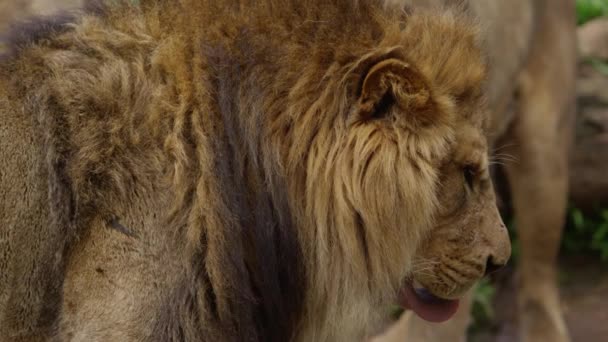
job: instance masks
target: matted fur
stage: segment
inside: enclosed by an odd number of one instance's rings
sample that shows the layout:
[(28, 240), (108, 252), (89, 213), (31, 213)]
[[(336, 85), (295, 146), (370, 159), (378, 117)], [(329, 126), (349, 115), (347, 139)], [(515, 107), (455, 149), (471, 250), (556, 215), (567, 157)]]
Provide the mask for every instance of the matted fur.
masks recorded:
[[(2, 160), (12, 166), (24, 158), (35, 166), (1, 180), (2, 221), (5, 251), (0, 260), (2, 273), (11, 272), (0, 284), (0, 328), (11, 338), (110, 339), (209, 341), (256, 340), (351, 341), (370, 335), (381, 324), (404, 282), (414, 277), (439, 295), (456, 298), (483, 274), (488, 260), (504, 263), (508, 254), (508, 240), (497, 213), (487, 173), (487, 153), (483, 130), (485, 115), (481, 86), (486, 70), (478, 50), (475, 26), (457, 12), (411, 13), (373, 1), (148, 1), (137, 7), (121, 4), (84, 13), (45, 36), (21, 37), (0, 65), (1, 120), (10, 124), (2, 128)], [(359, 106), (366, 78), (382, 60), (401, 65), (381, 78), (395, 103), (378, 117), (361, 116)], [(437, 261), (438, 254), (425, 254), (446, 245), (474, 263), (454, 280), (441, 270), (431, 279), (414, 262)], [(92, 237), (109, 235), (100, 226), (123, 234), (114, 238), (125, 250), (102, 249), (102, 254), (118, 255), (102, 264), (85, 248), (102, 248)], [(131, 288), (147, 275), (132, 278), (140, 255), (152, 255), (150, 262), (166, 280)], [(39, 200), (49, 195), (48, 211), (25, 220), (21, 229), (10, 224), (30, 204), (29, 195)], [(28, 184), (28, 179), (39, 179), (49, 187), (27, 195), (24, 203), (11, 189)], [(475, 188), (465, 194), (462, 167), (474, 167)], [(120, 283), (124, 298), (104, 297), (102, 287)], [(80, 295), (82, 288), (98, 282), (100, 289)], [(63, 302), (48, 301), (48, 296), (57, 297), (63, 283)], [(173, 257), (165, 259), (153, 243)], [(19, 121), (30, 125), (18, 131)], [(132, 299), (142, 295), (148, 303)]]

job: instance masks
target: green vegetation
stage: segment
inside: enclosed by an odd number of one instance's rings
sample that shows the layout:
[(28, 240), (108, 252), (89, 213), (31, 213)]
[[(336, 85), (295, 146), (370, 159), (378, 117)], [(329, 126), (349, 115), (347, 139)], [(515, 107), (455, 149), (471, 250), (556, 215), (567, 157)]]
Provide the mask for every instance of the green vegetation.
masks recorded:
[[(561, 253), (563, 256), (574, 255), (586, 255), (590, 257), (599, 259), (608, 264), (608, 209), (597, 209), (593, 211), (585, 213), (579, 209), (572, 207), (569, 211), (566, 221), (566, 226), (563, 233), (561, 248)], [(520, 244), (517, 235), (517, 231), (513, 221), (507, 221), (512, 243), (512, 253), (511, 262), (517, 264), (520, 252)]]
[(480, 331), (486, 330), (496, 325), (494, 308), (493, 307), (493, 301), (496, 293), (496, 289), (489, 279), (485, 278), (480, 281), (475, 290), (473, 297), (472, 311), (473, 323), (469, 329), (469, 335), (473, 335)]
[(588, 21), (597, 17), (608, 15), (608, 0), (576, 0), (577, 20), (579, 25), (583, 24)]
[[(608, 265), (608, 209), (597, 210), (591, 213), (583, 213), (579, 208), (571, 208), (568, 215), (561, 246), (561, 254), (565, 256), (572, 255), (586, 255), (592, 258), (597, 258)], [(484, 279), (479, 284), (474, 295), (473, 302), (473, 323), (469, 331), (474, 334), (481, 331), (487, 331), (497, 325), (492, 304), (497, 290), (490, 280)], [(516, 231), (513, 222), (507, 220), (512, 241), (512, 263), (518, 263), (520, 246)]]
[(608, 76), (608, 62), (597, 58), (589, 58), (584, 61), (589, 64), (596, 70), (600, 73), (606, 76)]
[[(603, 16), (608, 16), (608, 0), (576, 0), (577, 18), (578, 25), (584, 24), (593, 19)], [(604, 75), (608, 76), (608, 61), (592, 58), (590, 58), (584, 61), (591, 65), (599, 72)]]
[(404, 312), (405, 310), (404, 308), (400, 306), (395, 304), (390, 309), (390, 316), (393, 320), (397, 321), (401, 316)]
[(598, 257), (604, 262), (608, 262), (608, 209), (600, 210), (591, 215), (584, 215), (580, 210), (575, 208), (570, 211), (569, 220), (562, 242), (562, 252), (565, 254), (586, 254)]

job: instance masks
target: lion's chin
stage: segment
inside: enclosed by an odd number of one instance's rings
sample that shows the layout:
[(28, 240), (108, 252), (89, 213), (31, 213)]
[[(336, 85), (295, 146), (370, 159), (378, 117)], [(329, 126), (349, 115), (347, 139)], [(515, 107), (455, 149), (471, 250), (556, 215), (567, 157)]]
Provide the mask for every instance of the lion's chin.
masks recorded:
[(419, 288), (411, 283), (405, 285), (401, 292), (399, 300), (401, 305), (405, 308), (414, 311), (418, 316), (427, 321), (437, 323), (443, 322), (451, 318), (456, 312), (459, 306), (459, 299), (452, 300), (440, 298), (432, 294), (427, 290), (423, 288)]

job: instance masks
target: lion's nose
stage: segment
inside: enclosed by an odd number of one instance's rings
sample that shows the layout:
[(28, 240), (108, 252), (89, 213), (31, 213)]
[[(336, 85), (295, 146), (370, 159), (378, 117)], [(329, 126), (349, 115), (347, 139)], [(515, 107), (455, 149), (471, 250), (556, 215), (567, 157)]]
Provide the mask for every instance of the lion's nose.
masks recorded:
[(498, 261), (493, 255), (489, 255), (486, 261), (485, 273), (485, 277), (486, 276), (497, 271), (506, 265), (506, 261)]

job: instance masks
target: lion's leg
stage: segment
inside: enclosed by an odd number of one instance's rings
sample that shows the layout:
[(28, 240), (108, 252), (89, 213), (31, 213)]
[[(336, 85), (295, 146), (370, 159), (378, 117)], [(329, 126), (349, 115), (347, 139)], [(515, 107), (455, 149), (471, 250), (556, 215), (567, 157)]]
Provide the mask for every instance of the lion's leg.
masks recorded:
[(537, 100), (528, 103), (518, 119), (516, 126), (516, 148), (511, 149), (516, 160), (507, 167), (507, 173), (510, 181), (516, 218), (516, 224), (521, 244), (519, 306), (521, 330), (525, 341), (564, 341), (568, 339), (559, 303), (559, 298), (557, 286), (556, 265), (566, 210), (568, 185), (567, 144), (559, 126), (559, 116), (551, 117), (550, 113), (558, 113), (559, 109), (543, 99), (548, 94), (540, 94), (535, 90), (531, 90), (526, 96), (538, 96)]
[[(505, 164), (511, 188), (517, 228), (521, 243), (520, 276), (520, 285), (518, 297), (520, 329), (523, 341), (569, 341), (561, 310), (557, 283), (556, 264), (566, 212), (568, 187), (568, 154), (572, 124), (571, 113), (573, 108), (574, 86), (576, 69), (574, 20), (570, 15), (573, 5), (556, 2), (542, 19), (546, 24), (536, 38), (528, 65), (521, 78), (520, 96), (520, 111), (513, 124), (510, 152), (516, 160)], [(563, 18), (573, 19), (571, 23)]]
[[(568, 341), (567, 334), (560, 307), (557, 284), (556, 265), (567, 201), (567, 169), (565, 156), (560, 156), (560, 152), (565, 154), (565, 148), (562, 143), (552, 147), (544, 144), (540, 141), (527, 141), (522, 143), (519, 153), (514, 154), (519, 161), (507, 168), (510, 181), (517, 226), (521, 247), (521, 253), (519, 262), (520, 284), (518, 296), (520, 330), (524, 341)], [(530, 140), (542, 140), (538, 136)]]
[[(517, 226), (521, 247), (519, 266), (520, 285), (518, 295), (520, 330), (524, 341), (568, 341), (567, 334), (560, 307), (556, 273), (556, 265), (567, 201), (567, 175), (566, 158), (558, 155), (565, 152), (564, 146), (546, 146), (540, 141), (527, 141), (522, 143), (519, 153), (514, 153), (519, 162), (508, 167), (508, 175), (510, 180)], [(541, 140), (541, 137), (536, 137), (531, 140)]]

